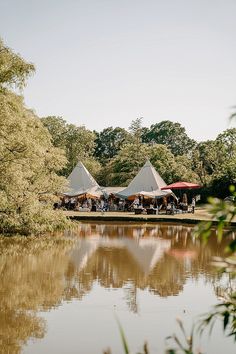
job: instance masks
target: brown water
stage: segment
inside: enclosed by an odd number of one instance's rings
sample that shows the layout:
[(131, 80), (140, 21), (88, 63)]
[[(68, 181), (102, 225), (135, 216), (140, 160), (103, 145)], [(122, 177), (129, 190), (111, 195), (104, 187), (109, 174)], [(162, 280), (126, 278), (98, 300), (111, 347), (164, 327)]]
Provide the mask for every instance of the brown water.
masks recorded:
[[(192, 227), (163, 224), (140, 225), (134, 224), (83, 224), (75, 231), (67, 233), (67, 237), (77, 241), (73, 244), (56, 244), (50, 247), (41, 247), (38, 251), (33, 243), (28, 249), (20, 242), (16, 251), (12, 247), (12, 242), (8, 242), (0, 258), (0, 353), (9, 354), (21, 353), (28, 354), (99, 354), (110, 346), (113, 354), (123, 353), (116, 317), (120, 320), (133, 354), (140, 351), (144, 342), (148, 342), (151, 353), (163, 354), (168, 345), (165, 338), (174, 333), (179, 333), (175, 317), (181, 317), (188, 332), (193, 321), (200, 314), (209, 310), (231, 285), (229, 277), (219, 275), (210, 265), (211, 257), (223, 255), (224, 244), (218, 245), (214, 238), (206, 245), (191, 235)], [(206, 337), (196, 342), (207, 353), (218, 354), (236, 352), (232, 339), (225, 338), (220, 325), (216, 325), (210, 340)]]

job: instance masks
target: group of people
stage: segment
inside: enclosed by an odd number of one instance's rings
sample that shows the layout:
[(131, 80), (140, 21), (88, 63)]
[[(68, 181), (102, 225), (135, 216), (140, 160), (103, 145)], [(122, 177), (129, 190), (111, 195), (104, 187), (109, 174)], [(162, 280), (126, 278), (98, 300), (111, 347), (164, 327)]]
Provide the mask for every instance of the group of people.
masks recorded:
[(82, 196), (83, 197), (77, 196), (79, 197), (64, 197), (62, 198), (60, 203), (59, 203), (54, 207), (63, 208), (67, 210), (84, 211), (117, 211), (121, 211), (125, 210), (126, 203), (122, 200), (120, 200), (116, 198), (99, 198), (101, 199)]
[(180, 198), (175, 199), (172, 195), (169, 198), (165, 197), (157, 199), (146, 199), (141, 196), (136, 196), (134, 200), (125, 200), (117, 198), (112, 196), (107, 199), (103, 197), (99, 199), (97, 198), (95, 199), (90, 197), (82, 196), (76, 197), (63, 197), (60, 202), (54, 205), (55, 208), (63, 208), (67, 210), (84, 211), (131, 211), (135, 209), (143, 209), (144, 212), (147, 209), (154, 209), (158, 212), (163, 211), (174, 213), (176, 211), (189, 211), (189, 207), (191, 207), (191, 212), (194, 213), (195, 209), (196, 202), (194, 196), (192, 199), (191, 205), (189, 206), (184, 199), (180, 201)]
[(144, 213), (147, 209), (155, 209), (157, 213), (163, 211), (167, 213), (169, 213), (168, 212), (173, 214), (176, 212), (190, 212), (194, 213), (195, 212), (196, 200), (193, 196), (192, 201), (190, 205), (187, 203), (187, 199), (185, 195), (184, 195), (182, 199), (178, 198), (174, 198), (173, 196), (168, 197), (170, 198), (165, 197), (157, 199), (146, 199), (146, 200), (139, 196), (140, 197), (137, 196), (134, 200), (132, 204), (134, 208), (144, 209), (143, 210)]

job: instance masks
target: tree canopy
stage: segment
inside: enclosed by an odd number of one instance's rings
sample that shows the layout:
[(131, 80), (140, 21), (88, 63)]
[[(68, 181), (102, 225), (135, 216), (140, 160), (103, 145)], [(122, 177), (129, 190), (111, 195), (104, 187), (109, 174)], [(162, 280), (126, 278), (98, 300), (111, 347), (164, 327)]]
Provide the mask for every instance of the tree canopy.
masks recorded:
[(158, 144), (163, 144), (167, 146), (175, 156), (187, 154), (190, 150), (191, 151), (195, 144), (194, 140), (189, 138), (186, 132), (184, 127), (182, 127), (180, 123), (175, 123), (167, 120), (162, 122), (151, 125), (150, 129), (143, 134), (143, 141), (147, 143), (154, 142)]
[(129, 141), (130, 137), (130, 134), (123, 128), (118, 127), (114, 128), (113, 127), (109, 127), (104, 129), (100, 132), (95, 132), (96, 136), (95, 145), (95, 149), (94, 156), (101, 162), (105, 163), (118, 154), (118, 153), (124, 145), (125, 143)]
[(37, 116), (31, 111), (24, 106), (23, 97), (17, 95), (7, 89), (13, 84), (19, 87), (25, 84), (26, 79), (33, 69), (32, 65), (27, 63), (17, 55), (16, 55), (1, 42), (0, 61), (0, 147), (0, 159), (1, 163), (0, 176), (0, 230), (3, 232), (15, 232), (22, 233), (41, 232), (58, 228), (67, 223), (65, 218), (62, 214), (55, 211), (52, 208), (55, 193), (61, 190), (65, 182), (65, 178), (57, 176), (57, 171), (61, 169), (66, 161), (65, 157), (62, 150), (53, 146), (50, 135)]
[(35, 67), (32, 63), (28, 63), (18, 54), (14, 53), (11, 49), (6, 46), (0, 38), (0, 88), (6, 87), (10, 87), (14, 86), (17, 88), (22, 89), (26, 84), (27, 78), (35, 71)]

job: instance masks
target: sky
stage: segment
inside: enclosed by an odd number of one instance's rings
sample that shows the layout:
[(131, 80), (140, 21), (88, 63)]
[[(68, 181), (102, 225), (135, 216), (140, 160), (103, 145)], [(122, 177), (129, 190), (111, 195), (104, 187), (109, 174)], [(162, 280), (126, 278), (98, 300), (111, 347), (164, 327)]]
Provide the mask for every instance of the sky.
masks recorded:
[(36, 73), (29, 79), (27, 87), (24, 91), (25, 101), (29, 108), (33, 108), (40, 117), (52, 115), (61, 116), (70, 123), (78, 125), (85, 125), (88, 129), (100, 131), (108, 126), (128, 128), (132, 120), (143, 116), (143, 127), (166, 120), (178, 122), (185, 127), (188, 135), (198, 141), (213, 139), (224, 130), (230, 127), (228, 118), (236, 104), (236, 0), (39, 0), (0, 0), (0, 35), (6, 44), (36, 66)]

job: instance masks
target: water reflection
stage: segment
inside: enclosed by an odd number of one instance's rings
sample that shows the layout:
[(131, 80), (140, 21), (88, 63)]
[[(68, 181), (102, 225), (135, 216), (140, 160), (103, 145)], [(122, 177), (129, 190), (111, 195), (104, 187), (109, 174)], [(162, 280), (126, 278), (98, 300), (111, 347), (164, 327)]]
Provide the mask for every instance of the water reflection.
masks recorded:
[[(218, 245), (213, 236), (207, 246), (191, 235), (192, 228), (187, 226), (161, 224), (143, 226), (130, 224), (126, 225), (104, 224), (80, 224), (77, 230), (67, 232), (68, 237), (76, 239), (76, 243), (72, 246), (61, 244), (34, 252), (34, 247), (26, 252), (22, 252), (19, 245), (17, 255), (3, 252), (0, 258), (0, 353), (20, 353), (22, 347), (29, 338), (42, 338), (46, 330), (46, 322), (37, 315), (37, 311), (48, 311), (64, 302), (82, 298), (92, 291), (93, 285), (98, 282), (101, 286), (107, 289), (123, 288), (125, 301), (130, 311), (138, 313), (137, 289), (146, 289), (150, 292), (160, 297), (177, 296), (182, 290), (188, 278), (198, 279), (201, 275), (205, 276), (205, 281), (211, 283), (218, 295), (230, 284), (226, 283), (221, 287), (221, 277), (210, 265), (211, 256), (223, 256), (224, 244)], [(7, 242), (5, 249), (12, 246), (12, 242)]]
[[(29, 337), (43, 338), (46, 328), (45, 320), (37, 316), (37, 311), (42, 310), (48, 310), (60, 304), (63, 299), (65, 285), (64, 276), (69, 262), (67, 246), (63, 244), (60, 246), (54, 245), (54, 248), (39, 251), (36, 244), (41, 241), (34, 240), (31, 249), (26, 251), (24, 242), (20, 242), (21, 246), (15, 247), (13, 238), (12, 242), (7, 241), (3, 253), (0, 257), (0, 282), (1, 286), (0, 291), (0, 353), (9, 354), (20, 353), (22, 345), (27, 341)], [(18, 250), (11, 253), (11, 248)]]
[(125, 295), (131, 310), (137, 311), (137, 306), (135, 302), (137, 289), (147, 289), (151, 292), (162, 297), (178, 295), (182, 290), (187, 278), (191, 277), (195, 279), (204, 274), (206, 282), (215, 283), (220, 277), (210, 263), (212, 256), (223, 256), (224, 244), (218, 245), (214, 233), (207, 246), (192, 236), (192, 227), (171, 225), (133, 226), (113, 225), (81, 224), (79, 231), (81, 238), (71, 255), (70, 267), (73, 273), (77, 275), (77, 292), (79, 299), (91, 290), (94, 282), (98, 281), (105, 288), (127, 288), (127, 281), (129, 285), (130, 295)]

